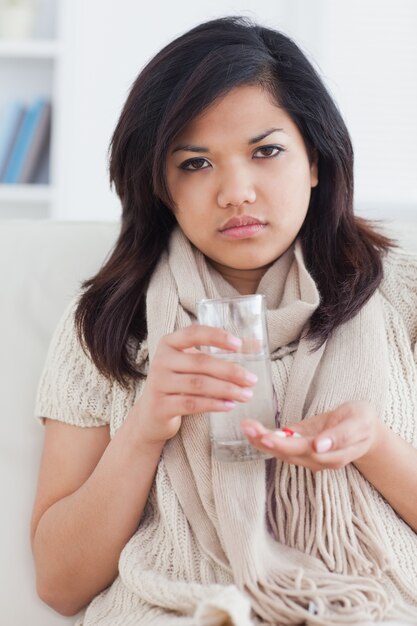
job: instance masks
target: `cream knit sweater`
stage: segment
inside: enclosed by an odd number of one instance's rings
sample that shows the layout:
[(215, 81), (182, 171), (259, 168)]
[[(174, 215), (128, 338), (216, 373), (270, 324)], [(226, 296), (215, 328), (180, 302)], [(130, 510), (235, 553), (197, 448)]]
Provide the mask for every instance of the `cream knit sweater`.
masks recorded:
[[(141, 526), (140, 540), (135, 534), (122, 551), (119, 566), (120, 574), (112, 586), (93, 600), (79, 624), (124, 624), (221, 624), (222, 607), (234, 623), (242, 626), (257, 623), (249, 618), (249, 602), (236, 588), (231, 572), (207, 555), (189, 531), (189, 523), (171, 487), (165, 464), (161, 461)], [(128, 392), (110, 383), (100, 375), (81, 349), (75, 336), (73, 324), (74, 301), (68, 308), (55, 332), (39, 388), (35, 412), (38, 417), (44, 416), (83, 427), (109, 424), (113, 436), (140, 392), (140, 386)], [(395, 432), (417, 447), (417, 257), (393, 251), (385, 261), (385, 277), (380, 287), (389, 353), (389, 402), (384, 419)], [(395, 513), (375, 489), (371, 488), (371, 494), (385, 530), (389, 550), (417, 595), (417, 539), (415, 534)], [(291, 531), (291, 524), (279, 524), (274, 530), (280, 542), (307, 552), (322, 560), (330, 571), (343, 572), (338, 547), (338, 528), (334, 529), (335, 541), (321, 550), (303, 545), (303, 537)], [(278, 360), (275, 390), (282, 407), (294, 357), (294, 350), (284, 350)], [(150, 563), (157, 561), (157, 567), (147, 570), (137, 566), (138, 553)], [(143, 362), (147, 356), (147, 346), (145, 342), (138, 351), (137, 362)], [(171, 589), (158, 571), (169, 572), (170, 578), (178, 582)], [(154, 597), (158, 597), (160, 606), (154, 607)], [(190, 584), (193, 589), (190, 607)], [(164, 597), (164, 607), (159, 601)]]

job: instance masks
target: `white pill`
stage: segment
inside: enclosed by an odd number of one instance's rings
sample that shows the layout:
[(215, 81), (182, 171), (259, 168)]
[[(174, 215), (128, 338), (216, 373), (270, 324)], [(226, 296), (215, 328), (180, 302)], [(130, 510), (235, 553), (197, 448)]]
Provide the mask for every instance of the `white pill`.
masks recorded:
[(275, 430), (273, 434), (277, 437), (284, 438), (288, 438), (289, 436), (289, 434), (281, 430)]
[(295, 437), (299, 438), (303, 436), (296, 432), (293, 432), (292, 434), (282, 430), (279, 429), (274, 431), (274, 435), (281, 438), (288, 438)]

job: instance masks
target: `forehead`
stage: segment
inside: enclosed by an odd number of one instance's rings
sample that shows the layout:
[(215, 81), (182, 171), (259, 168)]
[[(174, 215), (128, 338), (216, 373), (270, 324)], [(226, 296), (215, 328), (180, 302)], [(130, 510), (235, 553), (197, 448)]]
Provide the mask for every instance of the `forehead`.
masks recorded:
[(209, 135), (220, 139), (226, 135), (254, 136), (261, 129), (278, 126), (288, 131), (298, 132), (297, 127), (286, 111), (274, 101), (272, 95), (260, 86), (240, 86), (233, 89), (210, 105), (200, 114), (190, 121), (177, 138), (190, 140), (194, 137), (204, 137)]

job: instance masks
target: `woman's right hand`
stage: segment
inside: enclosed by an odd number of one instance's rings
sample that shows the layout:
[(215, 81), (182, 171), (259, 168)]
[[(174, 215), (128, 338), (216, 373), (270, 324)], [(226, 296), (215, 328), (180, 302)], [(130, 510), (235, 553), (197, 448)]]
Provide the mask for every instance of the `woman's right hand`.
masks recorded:
[(221, 412), (232, 410), (237, 402), (247, 402), (252, 396), (251, 388), (256, 382), (256, 377), (238, 364), (220, 359), (198, 350), (195, 346), (212, 346), (232, 352), (238, 350), (241, 344), (240, 340), (223, 330), (218, 328), (195, 324), (161, 338), (149, 370), (143, 393), (132, 409), (140, 429), (141, 442), (149, 444), (162, 444), (176, 434), (180, 428), (182, 416), (205, 412)]

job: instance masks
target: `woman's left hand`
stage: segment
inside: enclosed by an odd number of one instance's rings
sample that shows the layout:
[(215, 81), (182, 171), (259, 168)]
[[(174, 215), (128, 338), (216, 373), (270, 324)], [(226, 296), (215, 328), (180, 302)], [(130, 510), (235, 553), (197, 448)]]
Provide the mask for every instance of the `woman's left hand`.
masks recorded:
[(374, 449), (383, 433), (384, 426), (378, 417), (375, 409), (370, 403), (362, 401), (355, 401), (342, 404), (334, 410), (307, 418), (301, 422), (289, 425), (290, 429), (302, 437), (293, 436), (281, 437), (268, 430), (257, 421), (249, 420), (244, 420), (241, 425), (242, 430), (252, 445), (262, 451), (272, 454), (285, 462), (306, 467), (314, 472), (326, 469), (338, 469), (365, 456)]

